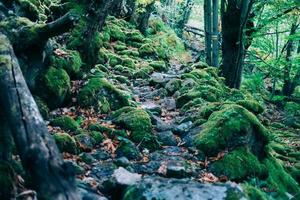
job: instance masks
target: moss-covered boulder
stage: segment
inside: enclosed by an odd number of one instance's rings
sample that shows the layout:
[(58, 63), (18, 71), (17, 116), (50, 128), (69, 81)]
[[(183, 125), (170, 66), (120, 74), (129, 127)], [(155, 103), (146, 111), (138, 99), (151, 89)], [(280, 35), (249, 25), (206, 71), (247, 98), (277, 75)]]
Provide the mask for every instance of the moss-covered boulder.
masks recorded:
[(90, 130), (93, 132), (97, 131), (98, 132), (106, 134), (108, 137), (112, 139), (118, 137), (122, 137), (124, 138), (128, 136), (125, 130), (121, 130), (110, 128), (106, 126), (98, 124), (90, 124), (88, 128)]
[(171, 95), (173, 94), (180, 89), (182, 82), (180, 79), (171, 79), (166, 85), (165, 87), (169, 94)]
[(127, 40), (130, 41), (136, 42), (140, 42), (142, 43), (144, 39), (144, 36), (139, 32), (141, 31), (136, 30), (132, 30), (134, 31), (127, 32), (126, 37), (127, 35)]
[(295, 102), (287, 102), (284, 107), (285, 117), (284, 123), (288, 126), (290, 126), (296, 128), (300, 128), (300, 104)]
[(53, 136), (58, 147), (61, 152), (65, 152), (75, 154), (79, 153), (78, 152), (76, 144), (76, 142), (72, 136), (71, 136), (67, 133), (55, 133)]
[(71, 76), (77, 75), (82, 65), (82, 61), (80, 56), (78, 52), (73, 50), (64, 50), (61, 52), (55, 53), (55, 54), (51, 56), (50, 61), (51, 59), (51, 65), (56, 68), (62, 68)]
[(244, 147), (240, 147), (225, 155), (224, 158), (215, 162), (210, 166), (210, 170), (215, 174), (219, 176), (223, 175), (227, 176), (230, 180), (243, 180), (254, 177), (259, 177), (265, 174), (265, 169), (256, 156), (251, 153), (248, 149)]
[(254, 100), (239, 100), (241, 101), (237, 101), (236, 103), (242, 106), (255, 114), (261, 114), (264, 110), (263, 106), (256, 101)]
[[(116, 110), (125, 106), (129, 106), (129, 98), (125, 93), (118, 89), (110, 83), (107, 79), (103, 78), (91, 78), (87, 83), (79, 92), (78, 97), (78, 101), (79, 105), (84, 107), (91, 106), (96, 106), (100, 103), (101, 105), (101, 98), (103, 102), (105, 97), (106, 101), (105, 102), (110, 105), (109, 106), (110, 110)], [(107, 110), (100, 109), (106, 113)]]
[(141, 46), (138, 50), (139, 53), (141, 57), (149, 57), (156, 56), (157, 52), (156, 54), (156, 49), (150, 44), (145, 44)]
[(211, 114), (207, 122), (203, 125), (203, 129), (196, 138), (195, 143), (196, 147), (204, 152), (208, 155), (213, 155), (227, 149), (234, 149), (240, 146), (248, 146), (250, 150), (256, 154), (262, 153), (264, 147), (268, 140), (268, 132), (259, 121), (256, 116), (246, 109), (238, 105), (232, 104), (226, 104), (221, 107), (219, 111), (216, 111)]
[(152, 150), (159, 148), (159, 145), (156, 138), (153, 134), (152, 130), (152, 126), (150, 117), (147, 112), (143, 110), (138, 108), (129, 107), (125, 107), (119, 110), (118, 110), (112, 114), (112, 118), (114, 122), (123, 127), (131, 131), (130, 136), (130, 137), (134, 142), (138, 143), (143, 147)]
[(136, 160), (137, 160), (141, 159), (141, 155), (137, 147), (134, 143), (127, 139), (123, 138), (119, 138), (120, 142), (117, 148), (116, 153), (118, 157), (123, 157), (123, 156), (129, 159)]
[(122, 30), (118, 25), (113, 24), (109, 23), (110, 24), (107, 24), (106, 28), (109, 30), (110, 36), (111, 41), (125, 41), (126, 37), (125, 33)]
[(47, 104), (52, 108), (54, 108), (62, 105), (66, 99), (70, 97), (71, 87), (70, 82), (70, 78), (66, 71), (65, 70), (61, 68), (57, 69), (58, 68), (51, 67), (46, 73), (44, 78), (45, 86), (45, 90), (47, 90), (43, 92), (43, 95), (47, 101)]
[(44, 119), (48, 119), (49, 118), (49, 114), (50, 110), (49, 110), (48, 106), (44, 100), (36, 96), (34, 98), (37, 105), (40, 113)]
[(153, 61), (148, 64), (152, 67), (157, 71), (161, 71), (159, 72), (163, 71), (167, 71), (168, 68), (165, 62), (163, 61)]
[(72, 118), (70, 116), (64, 115), (66, 116), (61, 116), (56, 118), (52, 120), (50, 124), (53, 126), (57, 126), (61, 128), (62, 130), (67, 131), (72, 131), (72, 132), (76, 131), (79, 127), (78, 123)]

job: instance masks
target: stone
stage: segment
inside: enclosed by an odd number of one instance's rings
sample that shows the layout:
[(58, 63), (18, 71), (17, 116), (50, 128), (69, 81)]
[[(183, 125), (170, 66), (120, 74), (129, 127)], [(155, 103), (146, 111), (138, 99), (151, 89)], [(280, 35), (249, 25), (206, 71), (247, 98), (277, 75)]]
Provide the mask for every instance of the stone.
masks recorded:
[(117, 166), (126, 167), (130, 165), (130, 161), (127, 159), (129, 158), (127, 158), (123, 156), (124, 157), (120, 157), (116, 159), (115, 160), (114, 162)]
[(160, 143), (164, 146), (175, 146), (177, 145), (177, 141), (175, 136), (174, 135), (172, 131), (166, 131), (162, 132), (158, 132), (157, 134), (157, 137)]
[(240, 186), (236, 184), (232, 183), (220, 184), (205, 184), (186, 179), (169, 179), (158, 177), (153, 177), (149, 176), (144, 178), (136, 184), (129, 187), (126, 191), (123, 197), (124, 200), (150, 200), (154, 199), (175, 200), (187, 200), (185, 199), (194, 200), (208, 200), (215, 199), (213, 200), (235, 199), (239, 200), (246, 199), (244, 194)]
[(190, 121), (183, 123), (179, 125), (174, 128), (174, 133), (179, 135), (183, 135), (187, 133), (192, 127), (193, 123)]

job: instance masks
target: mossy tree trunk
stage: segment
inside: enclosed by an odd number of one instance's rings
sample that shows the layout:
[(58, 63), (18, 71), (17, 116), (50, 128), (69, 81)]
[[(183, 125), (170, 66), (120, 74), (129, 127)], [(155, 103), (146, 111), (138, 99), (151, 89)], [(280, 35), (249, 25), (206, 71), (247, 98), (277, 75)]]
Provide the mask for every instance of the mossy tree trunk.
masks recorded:
[(134, 15), (132, 17), (132, 21), (136, 24), (138, 29), (145, 35), (149, 24), (149, 19), (151, 15), (155, 8), (154, 3), (155, 5), (155, 1), (152, 1), (152, 2), (148, 4), (144, 7), (144, 11), (142, 12), (139, 11), (139, 9), (136, 10)]
[(194, 4), (194, 0), (187, 0), (184, 5), (182, 14), (180, 18), (176, 24), (176, 29), (177, 35), (181, 38), (182, 38), (185, 25), (186, 25), (190, 17), (192, 10), (192, 8)]
[(222, 0), (221, 3), (222, 32), (222, 50), (223, 58), (222, 62), (220, 75), (224, 77), (226, 85), (232, 88), (239, 88), (242, 80), (243, 64), (245, 56), (244, 32), (250, 13), (253, 4), (253, 0), (246, 0), (242, 1), (232, 0)]
[[(32, 180), (32, 187), (37, 190), (39, 199), (56, 199), (60, 200), (75, 199), (80, 199), (76, 191), (74, 175), (70, 167), (65, 164), (52, 137), (48, 133), (46, 125), (39, 112), (36, 104), (28, 88), (9, 40), (6, 36), (0, 33), (0, 104), (3, 109), (3, 113), (8, 121), (10, 129), (24, 168)], [(5, 136), (5, 140), (10, 140), (8, 135), (1, 135)]]

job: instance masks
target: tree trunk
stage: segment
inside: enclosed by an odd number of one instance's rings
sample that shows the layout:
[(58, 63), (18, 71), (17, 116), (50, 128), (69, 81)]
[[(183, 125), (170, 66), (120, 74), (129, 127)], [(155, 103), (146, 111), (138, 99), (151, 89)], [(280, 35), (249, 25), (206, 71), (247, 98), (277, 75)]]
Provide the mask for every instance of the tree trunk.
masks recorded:
[[(284, 83), (282, 91), (283, 95), (287, 96), (291, 96), (293, 93), (296, 86), (295, 85), (292, 80), (290, 73), (291, 73), (292, 65), (292, 60), (291, 60), (293, 49), (293, 40), (291, 39), (289, 39), (287, 44), (286, 51), (286, 61), (287, 63), (284, 69)], [(295, 34), (298, 27), (294, 22), (291, 27), (290, 36), (292, 36)]]
[(176, 24), (176, 30), (177, 34), (181, 39), (182, 37), (184, 28), (188, 21), (189, 20), (192, 9), (193, 4), (194, 4), (193, 0), (187, 0), (185, 4), (183, 9), (183, 13), (182, 15)]
[(140, 14), (137, 14), (138, 16), (136, 20), (137, 26), (137, 27), (141, 32), (142, 33), (145, 35), (149, 24), (149, 19), (155, 7), (154, 8), (155, 1), (152, 1), (152, 2), (147, 5), (146, 4), (145, 11)]
[(204, 15), (205, 33), (205, 42), (206, 60), (207, 64), (210, 65), (212, 64), (212, 30), (211, 23), (212, 19), (211, 12), (212, 9), (211, 0), (204, 0)]
[(218, 17), (219, 7), (219, 1), (217, 0), (213, 0), (213, 27), (212, 44), (212, 66), (217, 67), (219, 66), (219, 33), (218, 29), (219, 21)]
[(52, 137), (49, 134), (46, 125), (39, 112), (36, 104), (27, 86), (12, 47), (9, 41), (5, 35), (0, 34), (0, 104), (3, 109), (3, 112), (10, 126), (10, 129), (24, 168), (32, 180), (33, 187), (37, 190), (39, 199), (73, 200), (80, 199), (76, 191), (74, 174), (70, 167), (65, 164)]
[(220, 75), (225, 77), (225, 84), (232, 88), (238, 88), (240, 87), (242, 75), (244, 58), (245, 54), (244, 37), (244, 29), (248, 19), (250, 11), (252, 7), (253, 2), (250, 0), (241, 1), (240, 3), (236, 1), (232, 1), (222, 0), (221, 4), (222, 32), (222, 49), (223, 57)]

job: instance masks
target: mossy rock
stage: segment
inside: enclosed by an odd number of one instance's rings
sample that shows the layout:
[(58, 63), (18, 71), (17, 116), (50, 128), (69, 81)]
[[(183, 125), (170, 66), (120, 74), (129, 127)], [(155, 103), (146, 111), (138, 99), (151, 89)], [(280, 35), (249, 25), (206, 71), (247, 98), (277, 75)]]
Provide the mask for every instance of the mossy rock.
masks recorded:
[(117, 156), (119, 157), (123, 157), (124, 156), (129, 159), (136, 160), (137, 160), (141, 159), (141, 155), (138, 149), (134, 143), (129, 140), (125, 138), (119, 138), (120, 142), (116, 151)]
[(123, 61), (121, 57), (116, 54), (110, 53), (107, 54), (107, 59), (110, 66), (112, 66), (121, 65)]
[(140, 78), (145, 79), (150, 78), (151, 73), (153, 73), (154, 69), (153, 67), (147, 66), (148, 67), (143, 67), (135, 72), (133, 76), (133, 78)]
[(195, 69), (204, 69), (209, 67), (209, 65), (207, 63), (203, 62), (199, 61), (201, 62), (194, 63), (191, 67)]
[(98, 64), (106, 64), (108, 61), (109, 60), (108, 55), (109, 52), (105, 49), (104, 48), (100, 48), (98, 54)]
[(100, 132), (96, 131), (93, 131), (89, 132), (89, 134), (94, 141), (94, 144), (97, 145), (101, 144), (105, 138)]
[(78, 52), (73, 50), (65, 50), (65, 49), (63, 50), (64, 54), (60, 55), (52, 55), (50, 59), (51, 61), (51, 65), (56, 68), (61, 68), (65, 69), (67, 73), (71, 76), (77, 75), (79, 72), (82, 65), (82, 61), (80, 56)]
[(55, 133), (53, 136), (58, 147), (61, 152), (65, 152), (73, 154), (77, 154), (78, 152), (76, 144), (76, 142), (72, 136), (71, 136), (67, 133)]
[(242, 106), (255, 114), (261, 114), (264, 110), (263, 106), (256, 101), (254, 100), (239, 100), (241, 101), (237, 101), (236, 103)]
[(127, 35), (127, 40), (135, 42), (141, 42), (142, 44), (144, 37), (138, 30), (133, 30), (135, 31), (127, 32), (126, 37)]
[(138, 50), (141, 57), (149, 57), (156, 56), (157, 52), (156, 54), (156, 49), (150, 44), (145, 44), (141, 46)]
[(114, 24), (109, 24), (106, 26), (109, 30), (110, 36), (111, 41), (124, 41), (126, 40), (126, 36), (124, 32), (122, 31), (120, 27)]
[(66, 116), (61, 116), (56, 118), (52, 120), (50, 124), (53, 126), (57, 126), (61, 128), (62, 130), (67, 131), (72, 131), (72, 132), (76, 131), (79, 127), (79, 126), (75, 120), (69, 116), (65, 115)]
[(209, 166), (210, 171), (211, 171), (218, 176), (224, 175), (226, 176), (231, 180), (238, 180), (236, 181), (246, 180), (253, 177), (259, 177), (265, 174), (265, 170), (263, 165), (259, 162), (258, 158), (250, 152), (247, 148), (243, 147), (234, 150), (225, 155), (222, 159), (212, 163), (210, 167)]
[(83, 151), (89, 151), (96, 145), (96, 141), (87, 133), (89, 132), (84, 132), (75, 136), (74, 137), (75, 141), (79, 144), (79, 148)]
[(245, 184), (244, 186), (243, 184), (243, 188), (244, 190), (247, 195), (248, 199), (253, 200), (269, 200), (269, 198), (266, 193), (265, 193), (261, 190), (249, 184)]
[(149, 63), (150, 66), (154, 68), (154, 70), (162, 72), (160, 71), (167, 71), (168, 69), (168, 68), (165, 62), (163, 61), (153, 61)]
[(122, 61), (123, 66), (133, 69), (136, 69), (136, 66), (134, 60), (128, 57), (123, 57), (123, 63)]
[(79, 105), (84, 107), (97, 105), (99, 100), (103, 99), (105, 97), (110, 106), (110, 110), (116, 110), (122, 107), (127, 106), (129, 105), (129, 101), (128, 99), (129, 97), (125, 95), (122, 91), (114, 87), (107, 79), (101, 78), (91, 78), (87, 83), (79, 92), (78, 97), (78, 101)]
[(147, 148), (151, 150), (159, 149), (159, 145), (156, 138), (153, 134), (152, 130), (152, 126), (150, 117), (147, 112), (141, 109), (130, 107), (125, 107), (119, 110), (118, 110), (112, 114), (112, 118), (115, 123), (131, 131), (130, 136), (130, 137), (134, 142), (142, 144), (141, 145), (141, 147)]
[(138, 51), (130, 49), (128, 49), (118, 52), (118, 54), (123, 55), (125, 55), (135, 57), (139, 57), (139, 55), (140, 55)]
[(118, 137), (126, 137), (128, 136), (125, 130), (119, 130), (111, 128), (98, 124), (90, 124), (88, 128), (89, 130), (94, 131), (100, 132), (105, 134), (109, 136), (108, 137), (112, 139)]
[(127, 49), (127, 47), (125, 43), (120, 43), (122, 44), (115, 44), (114, 46), (114, 50), (118, 51), (122, 51)]
[(169, 94), (171, 95), (173, 94), (180, 89), (182, 82), (182, 80), (178, 79), (171, 79), (166, 85), (165, 87)]
[(195, 143), (196, 147), (200, 150), (204, 152), (208, 155), (214, 155), (225, 149), (233, 149), (240, 146), (248, 146), (252, 153), (256, 155), (262, 154), (264, 150), (264, 147), (267, 143), (269, 139), (268, 131), (265, 128), (259, 121), (256, 116), (246, 109), (238, 105), (232, 104), (226, 104), (218, 111), (216, 111), (211, 114), (207, 122), (202, 125), (203, 129), (196, 138)]
[(122, 66), (123, 65), (117, 65), (113, 68), (116, 72), (116, 74), (122, 75), (128, 77), (132, 77), (134, 73), (134, 69)]
[(70, 97), (71, 90), (70, 79), (69, 75), (67, 73), (64, 69), (57, 69), (53, 67), (51, 67), (46, 73), (44, 78), (46, 90), (43, 94), (47, 100), (47, 104), (52, 108), (54, 108), (62, 105), (66, 99)]

